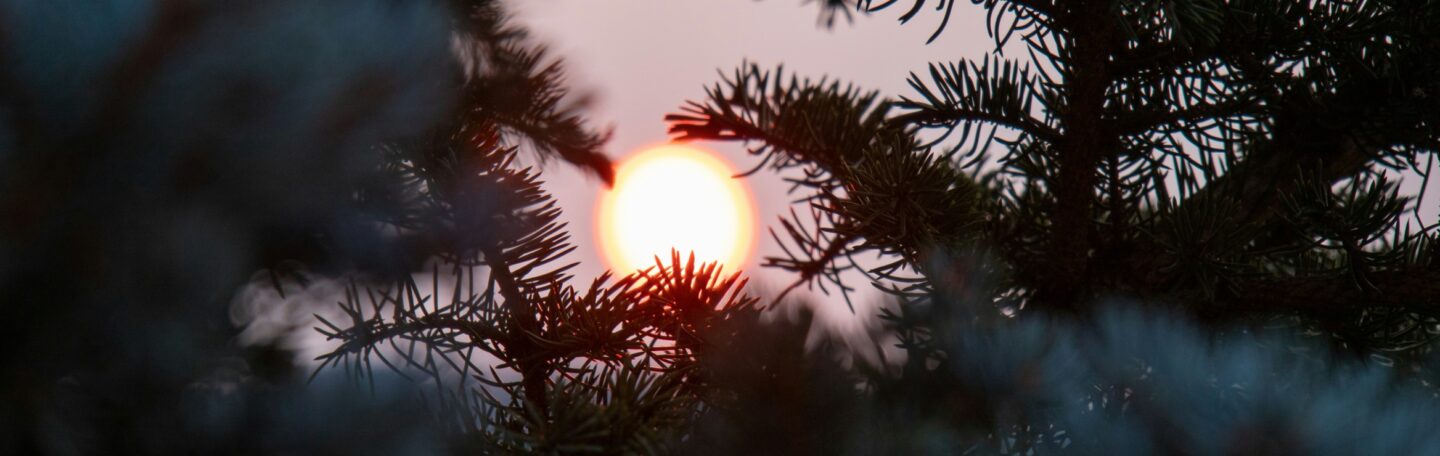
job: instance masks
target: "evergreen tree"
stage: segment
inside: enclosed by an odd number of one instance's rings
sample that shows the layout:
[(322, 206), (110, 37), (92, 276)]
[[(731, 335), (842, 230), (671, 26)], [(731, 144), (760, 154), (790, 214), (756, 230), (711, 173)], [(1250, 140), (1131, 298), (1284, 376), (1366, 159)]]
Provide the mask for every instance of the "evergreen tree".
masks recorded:
[[(739, 450), (752, 443), (814, 453), (1116, 451), (1140, 453), (1426, 453), (1440, 448), (1430, 431), (1437, 421), (1432, 363), (1439, 297), (1433, 220), (1418, 220), (1424, 201), (1398, 193), (1400, 175), (1427, 183), (1438, 141), (1439, 3), (1425, 1), (1188, 0), (977, 0), (996, 51), (978, 59), (936, 64), (908, 79), (914, 93), (893, 100), (829, 79), (808, 79), (747, 63), (667, 120), (680, 140), (744, 141), (765, 168), (797, 177), (811, 216), (782, 219), (779, 232), (791, 256), (767, 259), (767, 265), (798, 274), (795, 286), (832, 285), (847, 289), (842, 273), (858, 271), (897, 300), (881, 316), (905, 357), (898, 365), (858, 361), (842, 384), (862, 386), (862, 394), (825, 386), (816, 372), (838, 369), (822, 355), (803, 362), (784, 357), (720, 366), (739, 399), (712, 412), (697, 449)], [(901, 23), (934, 9), (944, 29), (961, 1), (824, 2), (824, 18), (907, 5)], [(744, 372), (783, 372), (804, 388), (756, 390)], [(780, 438), (751, 418), (755, 409), (790, 418), (792, 434)], [(869, 252), (887, 259), (874, 266), (853, 259)], [(821, 414), (850, 416), (848, 420), (806, 420)]]
[[(7, 336), (0, 382), (0, 454), (176, 453), (216, 454), (605, 453), (1302, 453), (1417, 454), (1440, 449), (1434, 346), (1437, 260), (1419, 200), (1398, 193), (1399, 170), (1428, 181), (1436, 141), (1437, 3), (1424, 0), (979, 0), (998, 51), (980, 60), (932, 65), (902, 99), (745, 65), (669, 121), (680, 140), (746, 140), (764, 169), (797, 172), (812, 216), (781, 221), (792, 255), (766, 262), (798, 276), (795, 285), (848, 285), (841, 274), (857, 270), (895, 299), (881, 316), (904, 357), (875, 360), (828, 342), (806, 348), (808, 320), (762, 326), (743, 279), (676, 253), (647, 272), (571, 285), (568, 234), (532, 163), (561, 160), (611, 181), (603, 134), (587, 125), (559, 67), (494, 0), (233, 2), (194, 0), (64, 3), (0, 0), (0, 326)], [(257, 310), (235, 288), (270, 288), (281, 297), (319, 283), (344, 283), (344, 297), (317, 329), (334, 344), (304, 386), (279, 339), (241, 348), (234, 320)], [(823, 1), (824, 23), (902, 2)], [(946, 26), (958, 2), (914, 0), (900, 18), (907, 22), (933, 5)], [(851, 258), (877, 252), (885, 263), (864, 266)], [(1001, 50), (1024, 49), (1027, 60), (1005, 60)]]
[[(523, 152), (537, 159), (559, 158), (588, 170), (608, 184), (613, 178), (612, 166), (600, 150), (607, 136), (588, 128), (566, 90), (560, 64), (529, 39), (525, 30), (509, 21), (499, 2), (487, 0), (452, 1), (460, 66), (454, 73), (462, 94), (447, 120), (420, 137), (386, 144), (381, 173), (362, 187), (357, 199), (362, 212), (394, 237), (391, 250), (370, 255), (383, 263), (351, 273), (340, 321), (323, 320), (319, 331), (338, 346), (320, 359), (322, 368), (339, 365), (363, 380), (390, 370), (426, 386), (422, 398), (459, 452), (557, 454), (561, 453), (650, 454), (669, 452), (701, 408), (707, 382), (696, 361), (726, 329), (756, 317), (755, 300), (743, 294), (744, 280), (712, 264), (702, 265), (678, 252), (650, 269), (617, 279), (606, 273), (582, 290), (573, 287), (565, 258), (573, 249), (555, 201), (543, 190), (539, 172), (519, 164)], [(318, 270), (312, 260), (301, 267), (279, 266), (269, 274), (282, 290), (286, 277), (313, 281)], [(323, 258), (337, 259), (336, 251), (319, 246)]]

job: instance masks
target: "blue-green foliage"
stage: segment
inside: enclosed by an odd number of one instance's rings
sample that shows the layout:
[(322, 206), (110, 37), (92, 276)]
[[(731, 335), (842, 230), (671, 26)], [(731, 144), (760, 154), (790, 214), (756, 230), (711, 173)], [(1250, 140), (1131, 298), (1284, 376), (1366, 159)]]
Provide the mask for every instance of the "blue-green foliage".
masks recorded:
[(0, 454), (267, 454), (271, 453), (396, 454), (437, 449), (417, 404), (379, 378), (379, 395), (364, 394), (328, 380), (304, 390), (280, 347), (237, 348), (233, 339), (237, 330), (225, 317), (232, 291), (264, 263), (298, 253), (296, 238), (341, 252), (371, 249), (385, 238), (370, 231), (350, 202), (355, 188), (379, 165), (379, 142), (419, 134), (448, 112), (456, 64), (450, 52), (447, 11), (441, 4), (425, 1), (288, 1), (130, 0), (60, 1), (0, 0), (0, 214), (0, 328), (8, 337), (0, 356)]
[(1327, 347), (1299, 334), (1214, 329), (1131, 302), (1114, 302), (1089, 321), (981, 317), (964, 302), (943, 299), (933, 303), (966, 314), (930, 333), (943, 346), (944, 356), (902, 373), (845, 376), (846, 369), (826, 361), (827, 351), (799, 357), (784, 354), (798, 351), (803, 337), (774, 336), (774, 330), (752, 332), (741, 359), (715, 364), (720, 387), (737, 395), (703, 417), (691, 449), (698, 454), (730, 454), (774, 447), (788, 454), (1346, 454), (1391, 455), (1430, 454), (1440, 448), (1440, 404), (1434, 391), (1393, 368), (1331, 353)]
[(1131, 302), (1115, 302), (1086, 324), (1063, 320), (1019, 319), (981, 324), (979, 318), (944, 327), (945, 359), (942, 363), (950, 372), (924, 374), (950, 379), (929, 393), (937, 401), (956, 396), (984, 398), (981, 405), (962, 413), (988, 418), (989, 427), (915, 426), (951, 435), (949, 450), (968, 448), (1004, 454), (1135, 454), (1160, 453), (1211, 454), (1422, 454), (1440, 449), (1440, 437), (1431, 431), (1440, 425), (1440, 406), (1434, 391), (1381, 364), (1338, 356), (1314, 341), (1293, 333), (1257, 334), (1254, 329), (1208, 331), (1180, 318), (1157, 312)]

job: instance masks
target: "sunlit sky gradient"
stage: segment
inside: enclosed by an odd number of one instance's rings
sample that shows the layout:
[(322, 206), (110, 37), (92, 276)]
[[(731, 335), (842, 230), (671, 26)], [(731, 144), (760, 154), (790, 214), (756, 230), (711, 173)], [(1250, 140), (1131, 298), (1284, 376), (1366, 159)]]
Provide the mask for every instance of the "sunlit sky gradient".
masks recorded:
[[(887, 11), (846, 24), (842, 19), (831, 31), (817, 25), (818, 6), (794, 0), (548, 0), (511, 3), (518, 20), (528, 27), (559, 56), (565, 59), (573, 87), (597, 96), (591, 120), (616, 128), (607, 153), (618, 161), (644, 148), (668, 140), (662, 116), (677, 110), (686, 100), (701, 100), (705, 87), (719, 81), (719, 71), (729, 72), (746, 59), (767, 68), (783, 63), (787, 71), (817, 77), (826, 75), (892, 96), (910, 93), (905, 81), (909, 71), (924, 71), (927, 64), (983, 55), (993, 47), (983, 28), (983, 15), (968, 5), (954, 17), (944, 34), (928, 47), (925, 42), (938, 23), (938, 15), (924, 15), (904, 27), (896, 22), (899, 11)], [(573, 258), (582, 263), (575, 274), (585, 283), (600, 273), (606, 265), (595, 239), (595, 192), (602, 191), (600, 183), (567, 166), (550, 165), (545, 172), (549, 190), (559, 199), (578, 248)], [(760, 228), (755, 251), (745, 269), (757, 290), (778, 291), (795, 278), (779, 271), (758, 268), (761, 257), (781, 254), (766, 230), (789, 208), (783, 181), (772, 173), (759, 173), (745, 181), (755, 197)], [(837, 329), (857, 324), (844, 304), (832, 296), (816, 309), (821, 319)], [(697, 145), (719, 152), (732, 166), (745, 170), (759, 162), (737, 144), (706, 142)], [(856, 300), (858, 313), (869, 314), (864, 307), (881, 296), (864, 283), (855, 283), (862, 293)]]

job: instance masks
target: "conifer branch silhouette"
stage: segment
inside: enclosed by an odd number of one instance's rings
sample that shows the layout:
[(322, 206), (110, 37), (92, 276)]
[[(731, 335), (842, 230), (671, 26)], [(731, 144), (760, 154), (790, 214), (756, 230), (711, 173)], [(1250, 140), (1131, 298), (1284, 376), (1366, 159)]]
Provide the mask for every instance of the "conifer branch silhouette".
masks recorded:
[[(921, 417), (887, 429), (919, 439), (945, 435), (965, 451), (1019, 454), (1125, 448), (1139, 452), (1192, 451), (1158, 435), (1187, 434), (1198, 424), (1173, 407), (1176, 400), (1227, 403), (1193, 381), (1225, 375), (1166, 364), (1196, 353), (1181, 342), (1128, 358), (1108, 350), (1151, 332), (1142, 320), (1117, 315), (1113, 302), (1199, 320), (1218, 357), (1255, 351), (1228, 343), (1261, 332), (1292, 331), (1330, 347), (1320, 365), (1351, 367), (1350, 360), (1373, 360), (1432, 389), (1437, 296), (1433, 220), (1419, 219), (1421, 200), (1398, 192), (1401, 179), (1428, 179), (1440, 113), (1432, 99), (1440, 80), (1440, 44), (1420, 23), (1440, 17), (1435, 2), (1244, 0), (1109, 1), (975, 0), (996, 50), (980, 58), (933, 64), (909, 78), (910, 92), (890, 99), (828, 78), (807, 79), (745, 63), (667, 118), (675, 139), (742, 141), (765, 169), (789, 179), (801, 208), (771, 232), (785, 252), (764, 265), (795, 273), (791, 288), (816, 283), (844, 291), (852, 289), (840, 273), (862, 268), (863, 278), (899, 301), (879, 315), (904, 358), (895, 371), (882, 366), (853, 367), (870, 394), (826, 396), (851, 407), (847, 413)], [(824, 2), (822, 14), (896, 15), (903, 24), (926, 16), (939, 24), (929, 43), (954, 22), (957, 0)], [(1238, 430), (1231, 448), (1319, 448), (1334, 443), (1312, 433), (1299, 440), (1265, 441)], [(931, 451), (873, 435), (855, 440), (893, 451)], [(1071, 401), (1133, 418), (1105, 419), (1055, 401)], [(864, 269), (848, 258), (877, 253), (883, 260)], [(1434, 412), (1403, 412), (1405, 423), (1429, 422)], [(1101, 428), (1121, 422), (1138, 434), (1117, 434)], [(1256, 366), (1268, 375), (1285, 375), (1279, 365)], [(1109, 330), (1107, 342), (1091, 345), (1086, 338)], [(752, 391), (754, 407), (777, 398)], [(1276, 429), (1302, 428), (1255, 416)], [(801, 379), (812, 371), (797, 367), (789, 373)], [(882, 422), (861, 420), (869, 433)], [(1131, 396), (1141, 384), (1158, 389)]]
[(525, 30), (509, 24), (496, 2), (462, 2), (469, 16), (460, 15), (462, 97), (451, 118), (420, 139), (386, 145), (385, 170), (359, 199), (402, 239), (400, 256), (429, 274), (392, 273), (393, 281), (357, 283), (341, 305), (347, 322), (324, 321), (320, 332), (338, 345), (322, 357), (317, 373), (340, 366), (360, 380), (375, 377), (376, 364), (432, 389), (425, 401), (461, 447), (494, 452), (554, 452), (586, 447), (618, 452), (656, 453), (674, 445), (705, 398), (706, 379), (697, 364), (717, 332), (756, 314), (755, 300), (744, 294), (745, 281), (736, 272), (725, 276), (716, 264), (700, 264), (675, 252), (668, 260), (657, 258), (654, 267), (618, 279), (607, 273), (579, 291), (572, 284), (566, 256), (574, 250), (558, 205), (545, 190), (538, 171), (517, 164), (522, 153), (559, 158), (593, 172), (607, 182), (614, 178), (610, 163), (599, 150), (607, 136), (589, 130), (565, 103), (564, 75), (558, 62), (547, 63), (542, 49), (527, 42)]

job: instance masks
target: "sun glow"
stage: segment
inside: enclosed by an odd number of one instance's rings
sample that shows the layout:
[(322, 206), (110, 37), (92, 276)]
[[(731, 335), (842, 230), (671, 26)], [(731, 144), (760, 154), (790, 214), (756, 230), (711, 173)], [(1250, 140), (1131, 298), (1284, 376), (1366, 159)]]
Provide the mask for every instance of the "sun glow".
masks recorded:
[(687, 255), (693, 251), (698, 262), (718, 261), (730, 270), (740, 267), (749, 255), (754, 238), (753, 207), (748, 192), (729, 166), (711, 153), (686, 145), (668, 144), (647, 149), (627, 160), (618, 167), (614, 189), (602, 193), (599, 204), (599, 241), (609, 264), (619, 273), (628, 273), (655, 265), (655, 256), (661, 256), (668, 265), (671, 248)]

